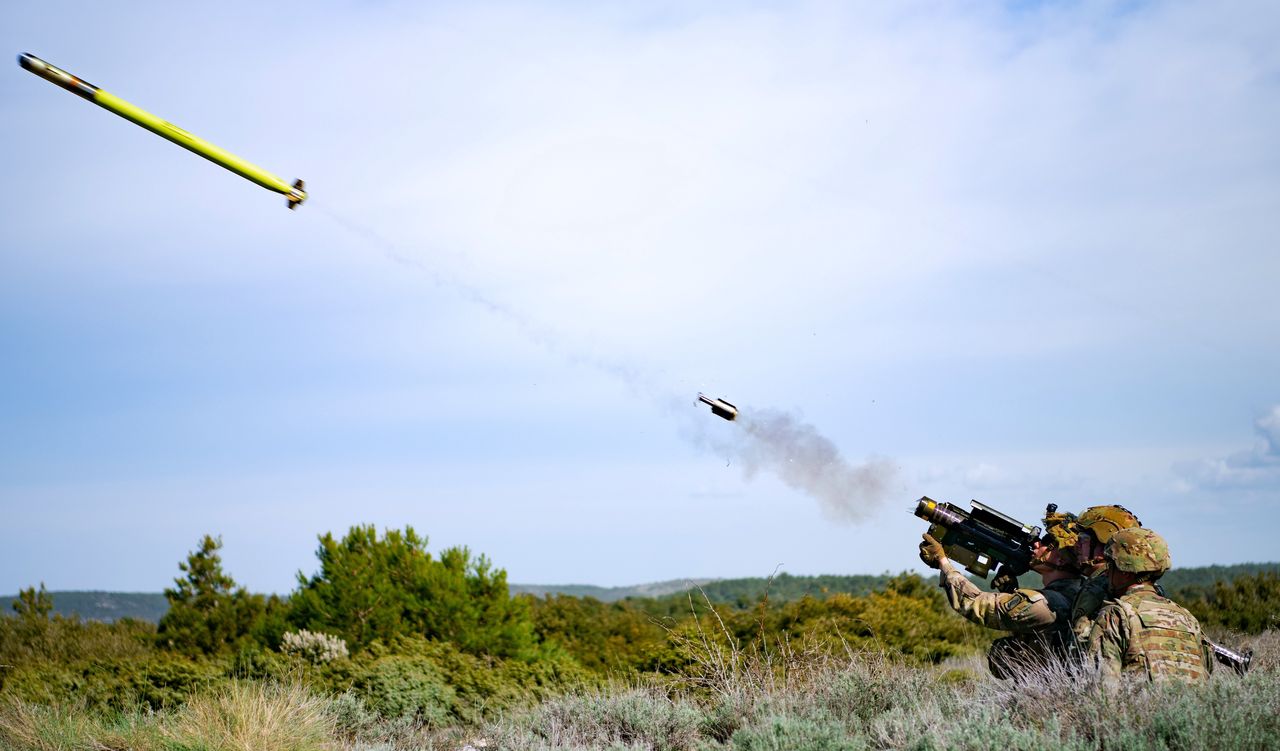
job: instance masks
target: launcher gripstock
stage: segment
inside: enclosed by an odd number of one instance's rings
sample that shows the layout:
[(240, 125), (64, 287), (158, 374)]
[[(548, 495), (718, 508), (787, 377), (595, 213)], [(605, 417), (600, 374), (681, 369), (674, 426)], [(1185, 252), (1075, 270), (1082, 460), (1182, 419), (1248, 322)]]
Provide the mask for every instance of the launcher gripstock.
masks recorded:
[(931, 523), (929, 534), (939, 541), (946, 550), (948, 557), (976, 576), (985, 578), (992, 568), (998, 565), (1001, 573), (1016, 576), (1029, 570), (1033, 543), (1039, 539), (1041, 531), (1039, 527), (1024, 524), (977, 501), (971, 501), (971, 510), (966, 511), (953, 504), (935, 501), (923, 496), (918, 502), (914, 514)]
[(1238, 652), (1222, 646), (1209, 639), (1205, 639), (1211, 650), (1216, 661), (1225, 666), (1229, 667), (1242, 677), (1248, 672), (1253, 658), (1253, 649), (1248, 649), (1242, 652)]

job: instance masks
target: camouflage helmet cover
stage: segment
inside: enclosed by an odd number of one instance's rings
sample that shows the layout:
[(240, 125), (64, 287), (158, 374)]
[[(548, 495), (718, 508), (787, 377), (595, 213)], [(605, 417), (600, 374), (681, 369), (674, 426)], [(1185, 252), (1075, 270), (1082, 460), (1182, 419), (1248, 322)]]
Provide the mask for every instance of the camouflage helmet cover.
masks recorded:
[(1112, 537), (1107, 546), (1105, 555), (1117, 570), (1134, 573), (1163, 573), (1171, 569), (1171, 559), (1167, 545), (1163, 538), (1152, 530), (1135, 527), (1118, 531)]
[(1052, 541), (1059, 551), (1070, 551), (1076, 543), (1079, 533), (1077, 525), (1077, 517), (1073, 514), (1065, 512), (1059, 512), (1055, 511), (1047, 513), (1043, 520), (1045, 532), (1042, 539), (1046, 544)]
[(1092, 506), (1080, 514), (1076, 522), (1078, 532), (1089, 531), (1093, 533), (1098, 540), (1104, 544), (1108, 543), (1117, 532), (1126, 529), (1141, 527), (1141, 523), (1133, 513), (1119, 505)]

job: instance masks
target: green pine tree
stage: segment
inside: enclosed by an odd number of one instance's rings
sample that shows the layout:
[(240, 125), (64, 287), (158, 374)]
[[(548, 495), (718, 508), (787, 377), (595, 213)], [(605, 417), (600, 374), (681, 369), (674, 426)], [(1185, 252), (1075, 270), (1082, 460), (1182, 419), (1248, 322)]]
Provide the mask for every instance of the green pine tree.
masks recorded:
[(198, 546), (178, 568), (186, 574), (175, 579), (175, 587), (164, 591), (170, 607), (158, 625), (158, 637), (161, 644), (176, 650), (191, 653), (215, 654), (227, 650), (239, 641), (255, 637), (263, 641), (280, 638), (274, 632), (282, 629), (264, 629), (264, 621), (270, 619), (280, 607), (277, 597), (267, 601), (263, 596), (250, 594), (223, 571), (219, 551), (222, 546), (221, 538), (205, 535)]
[(38, 592), (34, 586), (20, 591), (18, 598), (11, 605), (21, 619), (33, 619), (48, 620), (53, 607), (53, 599), (46, 589), (45, 584), (41, 581)]
[(427, 540), (408, 527), (403, 531), (389, 529), (381, 539), (373, 525), (352, 527), (341, 541), (328, 534), (321, 536), (317, 554), (321, 568), (312, 577), (298, 572), (299, 587), (290, 601), (290, 618), (295, 627), (338, 634), (353, 648), (364, 648), (376, 640), (387, 643), (399, 636), (417, 636), (448, 641), (471, 653), (506, 657), (530, 655), (533, 644), (532, 624), (525, 602), (510, 598), (504, 570), (494, 569), (487, 557), (472, 558), (466, 547), (444, 550), (437, 561), (427, 550)]

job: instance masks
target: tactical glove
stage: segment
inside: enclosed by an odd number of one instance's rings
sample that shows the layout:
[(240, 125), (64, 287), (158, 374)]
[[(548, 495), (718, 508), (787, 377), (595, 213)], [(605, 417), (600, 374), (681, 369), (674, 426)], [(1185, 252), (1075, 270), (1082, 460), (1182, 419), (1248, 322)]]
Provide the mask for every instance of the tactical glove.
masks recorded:
[(937, 540), (927, 533), (925, 533), (919, 547), (919, 554), (922, 561), (931, 568), (936, 569), (940, 567), (940, 563), (946, 556), (944, 548)]
[(992, 587), (995, 591), (1005, 593), (1013, 593), (1018, 587), (1018, 582), (1017, 577), (1003, 572), (995, 577), (992, 581)]

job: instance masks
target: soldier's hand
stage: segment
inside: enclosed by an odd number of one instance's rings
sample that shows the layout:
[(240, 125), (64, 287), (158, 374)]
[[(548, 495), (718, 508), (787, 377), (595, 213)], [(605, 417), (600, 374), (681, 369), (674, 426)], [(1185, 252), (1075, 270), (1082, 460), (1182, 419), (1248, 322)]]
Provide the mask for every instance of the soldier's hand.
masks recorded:
[(936, 569), (940, 567), (940, 563), (946, 556), (944, 548), (937, 540), (927, 533), (924, 533), (923, 540), (920, 544), (919, 549), (919, 554), (922, 561), (928, 566)]
[(1013, 593), (1018, 587), (1018, 582), (1017, 577), (1004, 573), (999, 573), (992, 581), (992, 586), (995, 591), (1005, 593)]

